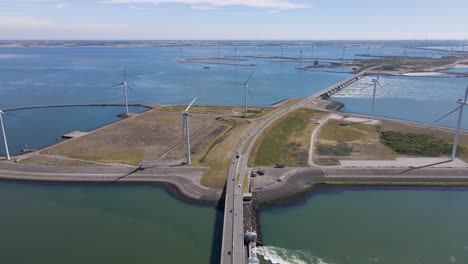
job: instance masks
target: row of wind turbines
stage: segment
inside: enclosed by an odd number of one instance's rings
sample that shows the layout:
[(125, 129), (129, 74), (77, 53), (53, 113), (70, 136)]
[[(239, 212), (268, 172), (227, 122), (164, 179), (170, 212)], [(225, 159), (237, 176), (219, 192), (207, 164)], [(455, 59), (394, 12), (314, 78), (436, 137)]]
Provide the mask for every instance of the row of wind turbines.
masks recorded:
[[(460, 136), (461, 124), (464, 108), (464, 107), (468, 105), (468, 84), (467, 86), (464, 99), (460, 99), (456, 102), (459, 106), (447, 114), (435, 121), (434, 123), (438, 122), (458, 111), (458, 119), (452, 153), (451, 160), (455, 160)], [(190, 134), (189, 123), (188, 117), (190, 116), (189, 110), (198, 98), (195, 98), (182, 113), (182, 137), (186, 144), (186, 164), (191, 166)], [(371, 121), (373, 121), (375, 117), (374, 111), (375, 109), (375, 103), (377, 87), (384, 88), (380, 81), (380, 70), (377, 78), (372, 80), (372, 84), (368, 86), (361, 88), (361, 90), (366, 89), (373, 86), (373, 92), (371, 108)], [(136, 93), (128, 84), (126, 80), (127, 71), (127, 67), (125, 66), (122, 82), (110, 87), (115, 87), (122, 86), (124, 91), (125, 107), (125, 115), (129, 117), (128, 100), (128, 94), (127, 90), (129, 89), (136, 94)], [(248, 111), (248, 102), (249, 86), (248, 84), (255, 72), (254, 70), (244, 83), (234, 83), (236, 84), (244, 86), (244, 108), (243, 117), (246, 118)], [(3, 115), (11, 115), (18, 116), (13, 114), (4, 112), (5, 111), (0, 110), (0, 122), (3, 138), (7, 160), (10, 160), (10, 156), (7, 139), (4, 126)]]
[[(190, 116), (189, 110), (198, 98), (195, 98), (187, 107), (182, 113), (182, 137), (186, 144), (186, 164), (191, 166), (190, 134), (189, 123), (188, 117)], [(127, 75), (127, 68), (125, 65), (122, 81), (119, 83), (111, 86), (111, 88), (118, 87), (123, 87), (125, 114), (122, 116), (127, 117), (131, 115), (129, 111), (128, 100), (128, 89), (135, 94), (137, 93), (129, 86), (126, 79)], [(0, 123), (6, 155), (6, 159), (9, 160), (11, 159), (5, 128), (3, 120), (3, 115), (10, 115), (18, 117), (23, 118), (23, 117), (10, 113), (5, 112), (0, 109)], [(250, 80), (255, 72), (253, 71), (248, 78), (244, 83), (236, 83), (244, 86), (244, 110), (243, 117), (246, 118), (247, 116), (247, 112), (248, 84)]]

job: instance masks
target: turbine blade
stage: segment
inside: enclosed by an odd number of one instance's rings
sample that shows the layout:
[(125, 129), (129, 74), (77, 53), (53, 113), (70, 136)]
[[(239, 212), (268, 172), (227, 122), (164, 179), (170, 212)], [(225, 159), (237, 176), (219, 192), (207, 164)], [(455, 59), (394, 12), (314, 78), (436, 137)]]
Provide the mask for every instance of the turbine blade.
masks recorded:
[(122, 84), (124, 82), (126, 77), (127, 72), (127, 68), (125, 65), (124, 76), (123, 74), (123, 79)]
[(465, 102), (467, 102), (468, 98), (468, 83), (467, 86), (465, 93)]
[(14, 116), (18, 118), (20, 118), (24, 119), (24, 117), (19, 115), (8, 112), (3, 112), (4, 114)]
[(119, 83), (119, 84), (114, 85), (109, 88), (112, 88), (118, 86), (123, 85), (123, 83)]
[(374, 84), (371, 84), (369, 85), (359, 89), (359, 91), (366, 89), (370, 87), (374, 86)]
[(125, 86), (129, 89), (136, 95), (136, 93), (129, 85)]
[(385, 87), (379, 82), (376, 83), (382, 88), (385, 89)]
[(197, 97), (194, 99), (193, 100), (188, 106), (185, 111), (186, 113), (189, 109), (194, 103), (197, 99)]
[(250, 89), (247, 89), (247, 94), (248, 92), (249, 97), (253, 97), (252, 93), (251, 93)]
[(233, 82), (230, 84), (241, 85), (246, 85), (243, 83), (239, 83)]
[(246, 82), (243, 84), (246, 85), (252, 77), (255, 72), (254, 70), (250, 75)]
[(436, 123), (440, 121), (450, 115), (457, 111), (462, 107), (464, 106), (462, 105), (460, 105), (460, 106), (456, 108), (450, 112), (440, 118), (433, 122), (434, 123)]

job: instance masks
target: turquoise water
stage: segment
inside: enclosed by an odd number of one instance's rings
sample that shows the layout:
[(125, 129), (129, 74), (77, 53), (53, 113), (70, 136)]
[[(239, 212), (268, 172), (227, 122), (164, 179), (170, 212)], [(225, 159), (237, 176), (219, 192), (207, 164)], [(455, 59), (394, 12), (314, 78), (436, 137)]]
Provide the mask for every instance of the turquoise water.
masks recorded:
[(0, 263), (31, 264), (94, 263), (98, 264), (107, 263), (119, 264), (138, 263), (210, 263), (216, 214), (216, 209), (209, 207), (188, 205), (174, 198), (161, 188), (149, 186), (113, 185), (70, 185), (11, 183), (0, 182), (0, 259)]
[[(467, 84), (467, 78), (450, 78), (416, 77), (382, 76), (380, 81), (384, 88), (378, 87), (376, 97), (375, 114), (379, 116), (395, 118), (431, 124), (440, 117), (451, 111), (458, 106), (456, 102), (459, 98), (463, 98)], [(333, 96), (332, 100), (344, 103), (345, 107), (341, 111), (365, 114), (370, 114), (372, 98), (373, 87), (362, 89), (372, 83), (372, 79), (377, 76), (370, 76), (362, 79)], [(456, 125), (456, 121), (457, 115), (455, 114), (439, 122), (438, 125), (453, 127)], [(468, 130), (468, 119), (464, 117), (462, 127)]]
[[(117, 115), (126, 111), (123, 107), (111, 106), (82, 106), (78, 107), (67, 107), (45, 108), (18, 110), (6, 112), (21, 116), (3, 115), (5, 130), (7, 136), (10, 153), (12, 155), (20, 154), (22, 149), (26, 148), (35, 149), (39, 149), (49, 145), (63, 140), (61, 136), (74, 131), (89, 131), (102, 126), (121, 120)], [(142, 112), (148, 108), (132, 106), (128, 108), (130, 112)], [(0, 155), (5, 155), (3, 140), (0, 141)]]
[(263, 240), (266, 246), (259, 251), (265, 258), (275, 260), (273, 263), (303, 263), (364, 264), (368, 263), (391, 264), (421, 264), (468, 263), (468, 206), (468, 189), (409, 189), (387, 188), (365, 189), (356, 187), (354, 188), (329, 188), (311, 195), (301, 204), (292, 206), (268, 208), (261, 213), (261, 220)]

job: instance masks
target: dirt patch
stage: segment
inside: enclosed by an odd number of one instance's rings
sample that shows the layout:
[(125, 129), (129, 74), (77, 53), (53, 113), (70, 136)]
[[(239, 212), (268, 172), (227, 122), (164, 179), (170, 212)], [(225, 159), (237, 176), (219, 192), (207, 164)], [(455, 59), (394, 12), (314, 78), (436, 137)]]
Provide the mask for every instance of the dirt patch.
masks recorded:
[(329, 120), (319, 131), (317, 142), (315, 160), (316, 163), (324, 166), (337, 165), (337, 160), (391, 160), (395, 158), (395, 153), (380, 142), (380, 126), (369, 125), (358, 123), (354, 123), (336, 120)]
[[(143, 160), (155, 160), (173, 147), (182, 143), (182, 129), (180, 113), (156, 111), (150, 111), (125, 121), (105, 128), (46, 150), (42, 153), (50, 155), (62, 156), (93, 161), (113, 163), (121, 163), (133, 165), (138, 165)], [(191, 135), (209, 126), (209, 122), (205, 120), (192, 118), (190, 121)]]

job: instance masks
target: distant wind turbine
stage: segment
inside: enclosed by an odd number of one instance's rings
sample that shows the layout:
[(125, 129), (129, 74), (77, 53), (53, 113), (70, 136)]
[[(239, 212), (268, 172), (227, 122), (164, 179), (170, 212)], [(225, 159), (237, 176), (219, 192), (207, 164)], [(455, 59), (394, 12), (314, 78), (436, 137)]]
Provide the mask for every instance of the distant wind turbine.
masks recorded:
[(460, 105), (459, 106), (447, 114), (433, 122), (436, 123), (447, 117), (452, 114), (458, 111), (458, 118), (456, 131), (453, 145), (452, 152), (451, 161), (455, 160), (457, 152), (458, 143), (459, 143), (460, 134), (461, 124), (464, 108), (464, 107), (468, 105), (468, 84), (466, 90), (464, 100), (463, 99), (459, 99), (456, 103)]
[(346, 59), (345, 58), (346, 47), (343, 47), (343, 53), (342, 60)]
[(313, 59), (314, 55), (315, 46), (312, 46), (312, 57)]
[(285, 48), (281, 47), (281, 56), (283, 59), (284, 55), (284, 49)]
[(112, 86), (112, 87), (123, 86), (125, 99), (125, 103), (126, 115), (127, 117), (129, 115), (128, 104), (127, 88), (128, 89), (129, 89), (135, 94), (136, 94), (134, 90), (128, 85), (126, 81), (127, 68), (125, 65), (125, 68), (122, 82), (118, 84)]
[(185, 139), (186, 143), (186, 165), (191, 165), (191, 159), (190, 140), (190, 134), (189, 127), (188, 116), (190, 115), (188, 111), (189, 111), (190, 108), (194, 103), (197, 99), (198, 98), (195, 98), (182, 113), (183, 120), (182, 123), (183, 135), (183, 139)]
[(10, 155), (9, 150), (8, 143), (5, 131), (3, 120), (3, 115), (10, 115), (18, 117), (23, 118), (23, 117), (13, 114), (4, 112), (5, 111), (0, 110), (0, 122), (3, 138), (5, 150), (6, 155), (6, 159), (9, 160), (10, 160)]
[(252, 77), (255, 72), (256, 71), (253, 71), (247, 80), (243, 83), (236, 83), (234, 84), (243, 85), (245, 90), (244, 93), (245, 104), (244, 107), (244, 118), (248, 117), (247, 116), (247, 99), (248, 87), (248, 83)]
[(303, 51), (300, 47), (299, 49), (300, 53), (300, 69), (299, 67), (300, 71), (302, 71), (302, 65)]
[(367, 51), (367, 56), (371, 55), (370, 54), (370, 46), (368, 46)]
[(235, 64), (237, 68), (237, 64), (238, 52), (238, 47), (236, 47), (235, 50)]
[(372, 81), (372, 84), (361, 89), (362, 90), (363, 90), (369, 87), (373, 86), (373, 96), (371, 108), (371, 121), (373, 121), (375, 116), (374, 117), (375, 102), (377, 86), (378, 85), (383, 88), (384, 88), (380, 82), (380, 78), (381, 72), (379, 69), (379, 73), (377, 79), (374, 78)]

